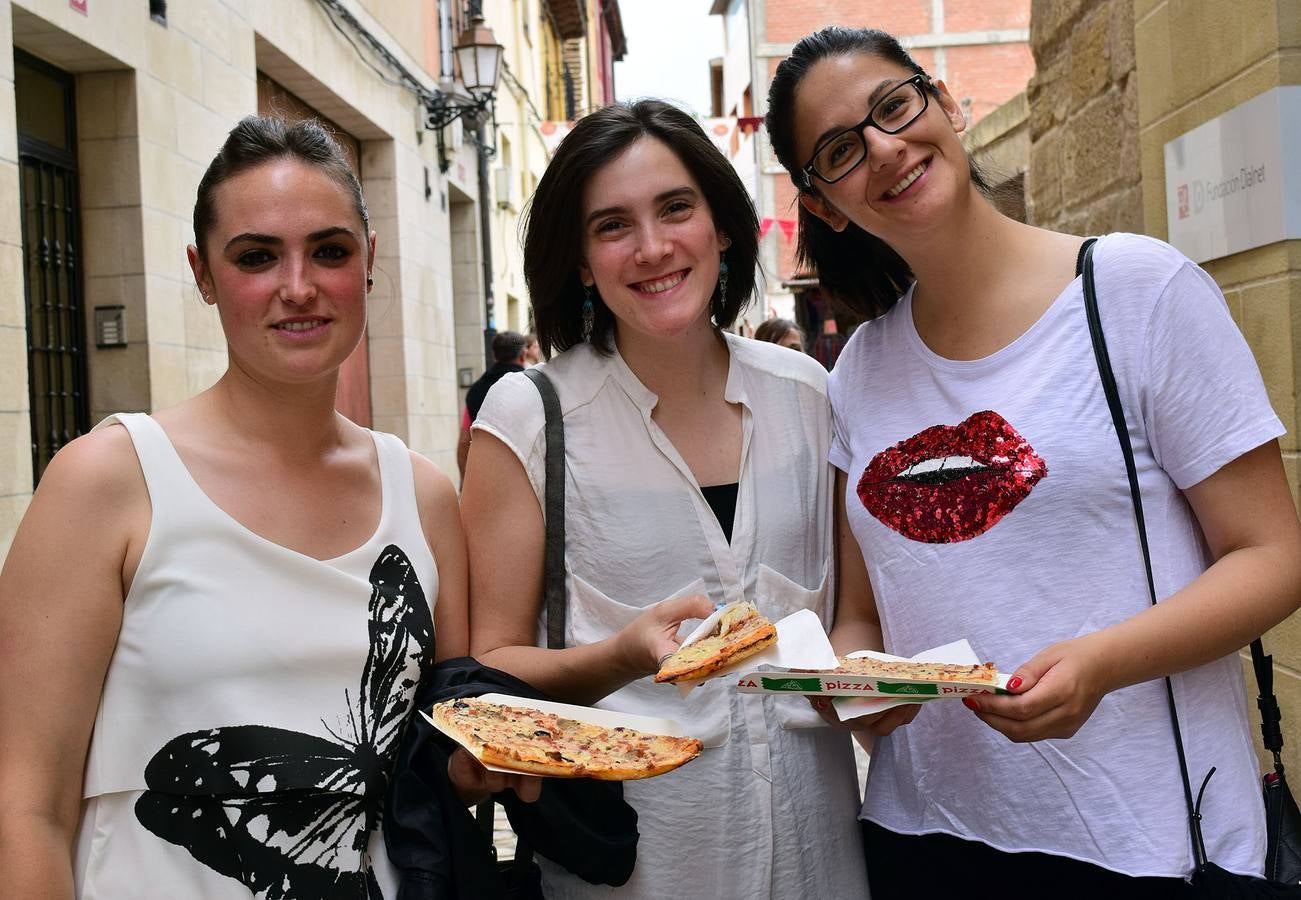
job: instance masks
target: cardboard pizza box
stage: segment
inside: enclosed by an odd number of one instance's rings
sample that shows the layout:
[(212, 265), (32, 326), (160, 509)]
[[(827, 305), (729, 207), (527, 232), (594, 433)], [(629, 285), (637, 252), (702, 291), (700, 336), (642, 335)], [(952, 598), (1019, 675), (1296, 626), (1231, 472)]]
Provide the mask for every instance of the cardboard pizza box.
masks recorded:
[[(743, 693), (782, 693), (855, 699), (853, 716), (882, 711), (898, 705), (961, 697), (984, 693), (1006, 693), (1008, 675), (999, 672), (994, 683), (899, 679), (892, 679), (869, 675), (852, 675), (832, 672), (750, 671), (737, 677), (736, 688)], [(965, 665), (979, 664), (979, 660), (967, 641), (961, 640), (905, 658), (876, 651), (860, 651), (845, 655), (849, 657), (867, 657), (889, 661), (937, 662)], [(845, 710), (845, 704), (838, 699), (836, 709)], [(851, 718), (842, 711), (841, 718)]]
[[(691, 737), (675, 720), (634, 714), (544, 700), (520, 697), (498, 693), (488, 693), (477, 698), (483, 701), (522, 708), (533, 709), (608, 728), (625, 727), (646, 733), (679, 737)], [(457, 742), (473, 755), (487, 770), (507, 774), (517, 774), (518, 770), (501, 767), (483, 762), (480, 749), (465, 742), (457, 734), (444, 730), (424, 709), (419, 713), (435, 728)]]

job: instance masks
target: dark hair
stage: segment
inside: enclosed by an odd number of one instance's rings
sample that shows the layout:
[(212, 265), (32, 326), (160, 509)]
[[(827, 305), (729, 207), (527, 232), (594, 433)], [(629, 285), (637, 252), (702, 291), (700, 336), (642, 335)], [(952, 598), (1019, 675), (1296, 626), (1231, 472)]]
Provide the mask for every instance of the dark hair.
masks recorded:
[(515, 361), (524, 353), (529, 341), (523, 334), (508, 330), (499, 332), (493, 337), (491, 346), (495, 361), (499, 363)]
[[(814, 270), (825, 292), (855, 313), (872, 319), (890, 309), (915, 278), (907, 262), (882, 240), (850, 222), (839, 233), (800, 205), (798, 213), (800, 227), (796, 258), (800, 266)], [(795, 157), (795, 97), (803, 77), (818, 62), (828, 57), (871, 54), (917, 74), (927, 74), (892, 35), (879, 30), (830, 26), (803, 38), (778, 66), (770, 86), (765, 124), (773, 150), (800, 193), (811, 193), (816, 189), (806, 184), (801, 170), (803, 162)], [(985, 195), (990, 195), (991, 188), (975, 163), (969, 159), (972, 183)], [(928, 78), (927, 89), (937, 98), (940, 92)]]
[[(731, 326), (754, 292), (758, 245), (758, 219), (750, 196), (730, 162), (715, 146), (693, 117), (666, 102), (651, 99), (601, 108), (580, 119), (556, 150), (538, 185), (526, 211), (524, 245), (524, 273), (531, 300), (540, 348), (548, 357), (584, 341), (582, 308), (586, 295), (578, 271), (583, 258), (582, 197), (593, 174), (644, 135), (662, 141), (677, 156), (701, 188), (716, 227), (731, 241), (725, 254), (729, 271), (726, 296), (716, 289), (711, 300), (712, 317), (719, 329)], [(615, 318), (596, 293), (592, 293), (593, 323), (589, 340), (602, 354), (612, 351)]]
[(334, 138), (316, 120), (304, 120), (291, 125), (282, 119), (273, 117), (247, 116), (234, 127), (205, 172), (198, 187), (193, 216), (196, 247), (201, 258), (206, 258), (205, 240), (216, 219), (215, 190), (227, 180), (261, 164), (280, 159), (293, 159), (318, 168), (342, 186), (352, 199), (365, 231), (369, 230), (368, 213), (359, 182), (347, 158)]
[(764, 320), (755, 330), (754, 336), (756, 340), (775, 343), (780, 343), (787, 335), (793, 331), (803, 336), (802, 329), (794, 322), (788, 319), (778, 317)]

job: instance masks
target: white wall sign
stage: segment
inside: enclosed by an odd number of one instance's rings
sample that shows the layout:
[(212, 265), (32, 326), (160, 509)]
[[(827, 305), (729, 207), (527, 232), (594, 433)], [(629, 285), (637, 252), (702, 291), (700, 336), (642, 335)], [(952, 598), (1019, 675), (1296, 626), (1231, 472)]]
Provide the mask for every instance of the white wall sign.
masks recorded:
[(1168, 237), (1170, 242), (1197, 263), (1301, 236), (1301, 86), (1281, 86), (1262, 94), (1164, 145)]

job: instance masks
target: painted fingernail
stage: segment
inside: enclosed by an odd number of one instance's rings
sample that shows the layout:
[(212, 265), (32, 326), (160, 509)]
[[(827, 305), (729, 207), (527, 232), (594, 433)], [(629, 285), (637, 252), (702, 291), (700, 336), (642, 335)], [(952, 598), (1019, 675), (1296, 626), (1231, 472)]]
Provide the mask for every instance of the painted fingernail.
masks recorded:
[(1019, 688), (1023, 684), (1021, 677), (1014, 675), (1007, 681), (1007, 688), (1009, 691), (1013, 691)]
[(962, 699), (963, 704), (973, 711), (979, 711), (980, 709), (979, 703), (973, 697), (967, 697)]

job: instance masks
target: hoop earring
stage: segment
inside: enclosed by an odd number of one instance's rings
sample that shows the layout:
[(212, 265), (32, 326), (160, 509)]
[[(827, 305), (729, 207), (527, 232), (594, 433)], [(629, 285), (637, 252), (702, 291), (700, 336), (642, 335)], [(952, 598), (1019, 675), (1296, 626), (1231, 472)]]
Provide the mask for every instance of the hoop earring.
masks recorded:
[(582, 323), (581, 328), (584, 341), (590, 340), (593, 331), (594, 311), (592, 299), (592, 289), (590, 285), (584, 285), (584, 301), (582, 305)]

